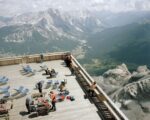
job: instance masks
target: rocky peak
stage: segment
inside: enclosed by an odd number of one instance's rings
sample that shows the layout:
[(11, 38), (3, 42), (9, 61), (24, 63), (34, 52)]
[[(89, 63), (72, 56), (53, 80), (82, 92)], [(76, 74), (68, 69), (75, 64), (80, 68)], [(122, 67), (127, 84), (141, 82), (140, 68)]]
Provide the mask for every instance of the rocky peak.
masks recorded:
[(127, 78), (125, 77), (130, 77), (131, 75), (131, 74), (128, 69), (126, 65), (124, 63), (120, 65), (113, 69), (111, 69), (105, 72), (103, 75), (104, 78), (112, 78), (116, 80), (121, 80)]

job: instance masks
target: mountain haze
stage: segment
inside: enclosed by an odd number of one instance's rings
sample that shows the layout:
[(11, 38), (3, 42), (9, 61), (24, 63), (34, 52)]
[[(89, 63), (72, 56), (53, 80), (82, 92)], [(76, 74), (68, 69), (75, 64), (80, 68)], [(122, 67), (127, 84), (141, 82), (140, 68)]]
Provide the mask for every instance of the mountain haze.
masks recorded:
[[(61, 11), (57, 9), (51, 9), (51, 8), (45, 11), (27, 13), (17, 16), (12, 17), (8, 17), (0, 16), (0, 42), (1, 40), (0, 48), (0, 52), (1, 56), (12, 55), (40, 53), (44, 52), (61, 51), (72, 51), (80, 60), (80, 61), (91, 74), (100, 74), (109, 68), (111, 68), (120, 63), (124, 62), (129, 65), (130, 65), (129, 69), (134, 69), (139, 65), (145, 64), (149, 65), (150, 58), (148, 53), (149, 49), (149, 24), (150, 16), (149, 12), (130, 12), (114, 13), (107, 11), (91, 11), (87, 10), (79, 11), (80, 10), (70, 12), (66, 11)], [(97, 65), (96, 69), (93, 68)]]
[[(50, 10), (40, 12), (38, 13), (31, 13), (25, 14), (11, 18), (7, 18), (1, 17), (0, 19), (1, 23), (0, 32), (0, 39), (1, 43), (0, 46), (1, 50), (0, 50), (2, 54), (8, 53), (17, 54), (37, 53), (49, 51), (70, 51), (74, 49), (77, 45), (80, 46), (84, 40), (84, 34), (95, 30), (99, 30), (103, 29), (103, 25), (99, 23), (101, 21), (93, 17), (88, 17), (88, 14), (83, 12), (81, 17), (76, 18), (73, 16), (68, 15), (70, 14), (61, 13), (61, 12), (57, 10), (49, 9)], [(4, 47), (8, 45), (8, 48)], [(24, 48), (21, 51), (20, 48)], [(92, 28), (94, 29), (89, 29)]]
[[(0, 18), (0, 57), (8, 56), (21, 55), (61, 51), (71, 51), (72, 53), (89, 73), (97, 78), (97, 82), (110, 97), (115, 102), (116, 102), (126, 115), (132, 120), (142, 120), (140, 119), (149, 120), (150, 113), (149, 98), (150, 89), (149, 88), (150, 72), (149, 68), (150, 64), (150, 16), (147, 5), (147, 0), (144, 2), (140, 0), (138, 1), (133, 0), (128, 3), (125, 0), (122, 5), (116, 7), (116, 3), (121, 2), (117, 0), (113, 1), (112, 6), (109, 4), (112, 0), (106, 1), (89, 1), (79, 0), (83, 2), (70, 1), (71, 3), (67, 2), (62, 4), (62, 0), (61, 1), (62, 7), (57, 0), (57, 2), (53, 2), (53, 6), (58, 5), (56, 10), (52, 5), (49, 9), (45, 10), (41, 3), (41, 8), (32, 11), (34, 5), (35, 9), (41, 1), (35, 0), (32, 1), (30, 5), (31, 9), (27, 10), (26, 8), (14, 15), (19, 8), (11, 8), (12, 11), (5, 11), (3, 14), (0, 10), (1, 15)], [(79, 8), (83, 6), (86, 8), (89, 7), (92, 9), (79, 9), (74, 5), (80, 5)], [(4, 1), (0, 3), (0, 9), (7, 9), (1, 5), (1, 3), (6, 2), (9, 7), (9, 2)], [(16, 4), (21, 2), (25, 3), (26, 2), (16, 0), (12, 2)], [(107, 10), (109, 6), (112, 10)], [(83, 5), (86, 1), (87, 6)], [(50, 2), (46, 1), (46, 5)], [(66, 5), (70, 5), (67, 9)], [(61, 10), (63, 6), (65, 9)]]

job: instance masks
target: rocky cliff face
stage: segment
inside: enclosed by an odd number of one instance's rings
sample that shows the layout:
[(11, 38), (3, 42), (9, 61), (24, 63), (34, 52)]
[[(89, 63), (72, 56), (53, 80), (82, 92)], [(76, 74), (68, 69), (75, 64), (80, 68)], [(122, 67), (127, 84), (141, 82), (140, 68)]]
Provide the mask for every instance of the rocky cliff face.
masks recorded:
[(131, 74), (128, 70), (127, 66), (124, 64), (118, 66), (114, 69), (111, 69), (107, 71), (103, 74), (103, 78), (105, 83), (110, 84), (117, 85), (115, 86), (119, 85), (119, 86), (123, 84), (128, 80), (131, 78)]
[(150, 92), (150, 70), (146, 67), (148, 66), (139, 66), (136, 71), (135, 71), (132, 73), (129, 72), (127, 66), (124, 64), (122, 64), (113, 69), (106, 71), (101, 77), (100, 75), (100, 79), (98, 82), (100, 85), (105, 91), (112, 99), (127, 115), (131, 120), (148, 120), (148, 119), (150, 115)]

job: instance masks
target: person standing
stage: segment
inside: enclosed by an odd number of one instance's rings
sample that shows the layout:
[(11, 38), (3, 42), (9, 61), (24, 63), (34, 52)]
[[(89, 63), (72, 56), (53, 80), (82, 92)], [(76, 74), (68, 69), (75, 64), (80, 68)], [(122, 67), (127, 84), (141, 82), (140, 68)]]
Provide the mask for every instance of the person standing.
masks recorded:
[(44, 59), (44, 55), (42, 54), (40, 54), (41, 63), (42, 63)]
[(31, 97), (27, 97), (26, 99), (26, 103), (24, 104), (26, 104), (26, 108), (27, 108), (29, 115), (31, 113), (31, 109), (30, 106), (32, 103), (32, 98)]
[(52, 110), (56, 111), (56, 94), (52, 91), (51, 90), (50, 94), (49, 94), (52, 101)]
[(38, 86), (39, 93), (41, 93), (41, 98), (42, 96), (42, 82), (41, 81), (37, 83), (37, 88)]
[(91, 87), (90, 85), (89, 91), (88, 91), (90, 96), (93, 97), (94, 95), (94, 90), (96, 87), (96, 82), (94, 82), (96, 81), (92, 82)]
[(71, 75), (74, 75), (75, 74), (74, 67), (73, 63), (70, 63), (70, 67)]

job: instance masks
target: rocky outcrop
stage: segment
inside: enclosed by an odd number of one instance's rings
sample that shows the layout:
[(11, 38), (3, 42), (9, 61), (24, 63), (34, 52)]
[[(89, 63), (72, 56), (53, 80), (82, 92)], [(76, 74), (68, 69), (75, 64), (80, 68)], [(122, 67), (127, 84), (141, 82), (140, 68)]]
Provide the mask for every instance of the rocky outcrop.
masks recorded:
[(120, 87), (120, 84), (123, 84), (130, 79), (131, 75), (131, 74), (128, 69), (126, 65), (124, 64), (122, 64), (113, 69), (111, 69), (105, 72), (103, 75), (105, 83), (107, 83), (115, 85), (119, 85)]
[(136, 71), (132, 73), (131, 79), (129, 81), (130, 83), (133, 82), (137, 81), (143, 77), (149, 74), (150, 74), (150, 70), (148, 69), (146, 65), (142, 66), (139, 66)]
[(122, 86), (123, 87), (118, 90), (116, 91), (118, 92), (113, 93), (112, 97), (115, 101), (119, 101), (121, 99), (127, 100), (130, 99), (134, 99), (139, 101), (140, 100), (145, 99), (149, 99), (150, 97), (150, 76), (149, 74), (150, 70), (146, 67), (148, 66), (139, 66), (136, 71), (131, 74), (131, 78), (130, 79), (126, 85)]
[[(150, 70), (146, 67), (148, 66), (139, 66), (136, 71), (135, 71), (131, 74), (128, 70), (125, 64), (122, 64), (113, 69), (107, 71), (103, 74), (104, 75), (99, 77), (100, 84), (99, 84), (103, 89), (111, 98), (116, 104), (120, 105), (120, 107), (123, 111), (129, 118), (129, 119), (136, 120), (141, 120), (141, 119), (145, 120), (149, 120), (150, 114), (150, 91)], [(140, 117), (143, 116), (145, 117)]]

